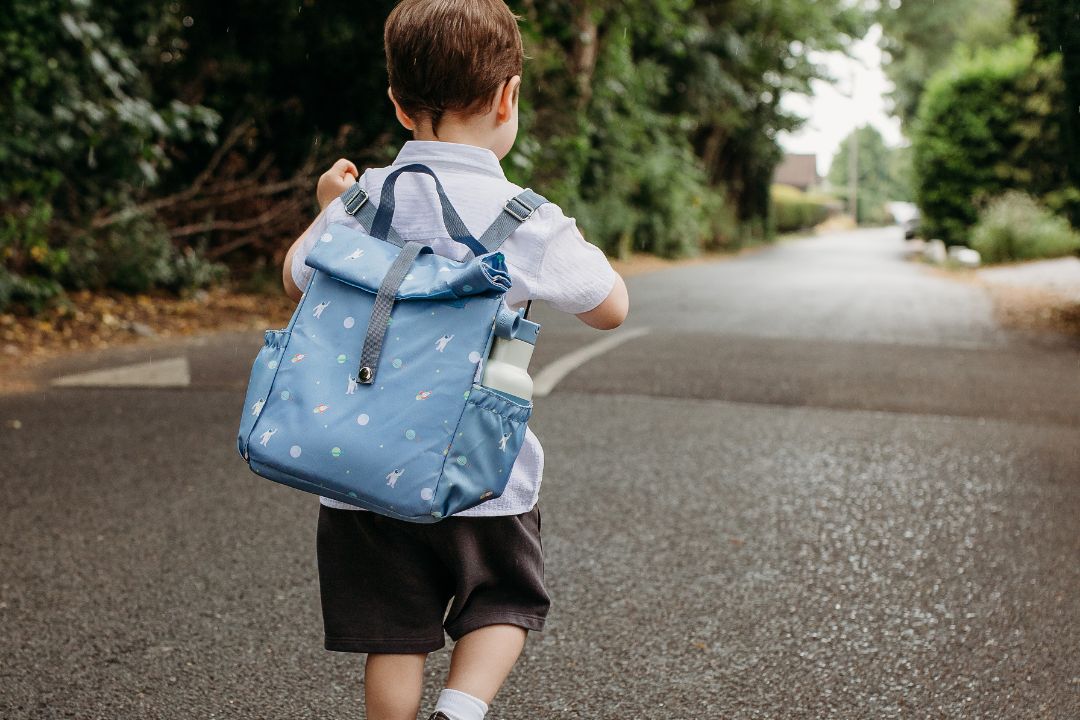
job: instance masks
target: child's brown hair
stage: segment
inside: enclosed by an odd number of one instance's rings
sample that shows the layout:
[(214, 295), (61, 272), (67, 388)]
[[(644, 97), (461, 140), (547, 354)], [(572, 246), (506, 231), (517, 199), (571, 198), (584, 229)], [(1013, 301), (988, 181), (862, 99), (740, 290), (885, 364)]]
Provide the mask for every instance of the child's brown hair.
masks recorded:
[(482, 112), (500, 85), (523, 70), (523, 50), (517, 19), (502, 0), (403, 0), (392, 11), (385, 24), (384, 39), (391, 92), (405, 114), (413, 119), (425, 118), (430, 121), (433, 133), (445, 113), (463, 113)]

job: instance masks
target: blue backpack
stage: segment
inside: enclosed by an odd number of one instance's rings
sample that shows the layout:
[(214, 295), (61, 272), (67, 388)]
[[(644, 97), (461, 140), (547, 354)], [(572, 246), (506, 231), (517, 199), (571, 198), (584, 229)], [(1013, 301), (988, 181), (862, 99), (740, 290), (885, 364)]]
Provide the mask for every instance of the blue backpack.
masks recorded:
[[(546, 200), (529, 189), (507, 202), (501, 215), (479, 239), (472, 237), (447, 198), (436, 175), (424, 165), (410, 164), (391, 173), (384, 183), (377, 209), (357, 183), (339, 199), (362, 229), (334, 224), (319, 238), (305, 262), (316, 270), (286, 329), (266, 331), (265, 342), (252, 367), (238, 437), (238, 450), (254, 472), (271, 480), (403, 520), (431, 523), (502, 494), (522, 441), (533, 404), (478, 384), (494, 336), (520, 339), (534, 344), (540, 327), (507, 307), (502, 298), (512, 284), (502, 254), (497, 251), (502, 242)], [(473, 253), (461, 263), (436, 254), (424, 244), (403, 241), (392, 228), (396, 180), (405, 172), (422, 173), (434, 178), (448, 235)]]

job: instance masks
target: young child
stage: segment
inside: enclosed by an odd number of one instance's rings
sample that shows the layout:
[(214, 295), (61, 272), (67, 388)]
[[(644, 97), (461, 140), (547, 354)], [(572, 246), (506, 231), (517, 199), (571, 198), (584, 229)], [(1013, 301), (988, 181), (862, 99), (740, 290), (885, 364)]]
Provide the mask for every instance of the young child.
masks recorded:
[[(529, 431), (502, 496), (432, 525), (405, 523), (322, 498), (316, 543), (327, 650), (366, 653), (365, 696), (368, 720), (415, 720), (419, 708), (426, 655), (444, 645), (444, 630), (455, 642), (448, 679), (430, 719), (480, 720), (522, 651), (528, 630), (542, 630), (550, 602), (544, 586), (538, 498), (544, 456), (537, 438)], [(367, 170), (361, 177), (353, 164), (341, 159), (320, 179), (317, 192), (323, 212), (288, 251), (282, 276), (287, 293), (297, 301), (313, 272), (303, 261), (328, 223), (358, 226), (336, 198), (356, 181), (377, 201), (384, 178), (402, 164), (421, 163), (433, 169), (465, 224), (474, 235), (487, 227), (522, 189), (506, 180), (499, 163), (516, 141), (523, 52), (517, 21), (502, 0), (404, 0), (392, 12), (384, 27), (390, 98), (399, 121), (416, 139), (405, 144), (392, 166)], [(518, 308), (530, 299), (541, 299), (599, 329), (620, 326), (629, 309), (626, 287), (599, 249), (587, 243), (557, 205), (542, 205), (501, 247), (513, 282), (505, 301)], [(431, 178), (408, 172), (397, 182), (394, 227), (404, 239), (422, 241), (444, 256), (463, 260), (468, 249), (448, 238)]]

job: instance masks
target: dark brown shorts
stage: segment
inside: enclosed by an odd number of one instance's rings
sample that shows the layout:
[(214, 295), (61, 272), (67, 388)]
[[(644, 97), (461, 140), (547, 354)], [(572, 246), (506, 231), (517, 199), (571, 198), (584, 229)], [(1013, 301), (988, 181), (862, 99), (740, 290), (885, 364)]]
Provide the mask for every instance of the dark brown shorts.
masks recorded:
[(434, 524), (409, 523), (368, 512), (320, 507), (317, 542), (318, 562), (326, 650), (374, 653), (427, 653), (444, 646), (444, 630), (455, 640), (473, 630), (493, 624), (511, 624), (531, 630), (542, 630), (550, 603), (543, 582), (544, 563), (540, 535), (539, 507), (518, 516), (484, 517), (452, 517)]

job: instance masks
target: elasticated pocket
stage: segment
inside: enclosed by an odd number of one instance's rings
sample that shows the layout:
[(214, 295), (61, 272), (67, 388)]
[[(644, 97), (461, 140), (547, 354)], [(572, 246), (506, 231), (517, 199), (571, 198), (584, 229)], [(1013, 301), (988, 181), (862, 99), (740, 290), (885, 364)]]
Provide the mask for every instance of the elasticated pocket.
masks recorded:
[(287, 330), (266, 330), (264, 337), (264, 345), (254, 361), (249, 379), (238, 435), (238, 452), (247, 460), (248, 438), (267, 400), (275, 376), (290, 335)]
[(532, 404), (475, 384), (471, 389), (455, 435), (449, 447), (438, 494), (443, 515), (456, 513), (502, 494), (525, 436), (526, 426), (532, 410)]

